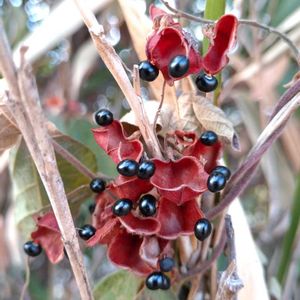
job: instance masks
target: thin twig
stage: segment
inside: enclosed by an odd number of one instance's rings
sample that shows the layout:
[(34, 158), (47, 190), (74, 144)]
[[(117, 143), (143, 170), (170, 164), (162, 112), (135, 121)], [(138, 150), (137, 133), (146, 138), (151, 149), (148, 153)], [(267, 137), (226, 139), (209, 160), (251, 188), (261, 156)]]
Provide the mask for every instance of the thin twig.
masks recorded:
[(105, 36), (103, 27), (98, 22), (92, 11), (88, 8), (83, 0), (74, 0), (75, 3), (85, 23), (89, 30), (92, 39), (98, 52), (106, 66), (108, 68), (115, 79), (126, 98), (136, 118), (137, 124), (140, 130), (146, 145), (152, 156), (159, 158), (163, 157), (158, 143), (147, 116), (144, 116), (139, 99), (134, 90), (124, 69), (124, 67), (120, 58), (113, 47), (108, 42)]
[(39, 97), (34, 77), (32, 75), (30, 67), (25, 63), (24, 58), (25, 48), (22, 49), (21, 56), (21, 67), (18, 73), (13, 62), (10, 48), (2, 24), (0, 24), (0, 71), (8, 83), (9, 93), (7, 104), (11, 112), (14, 116), (18, 126), (24, 138), (32, 158), (36, 166), (46, 190), (61, 232), (80, 294), (82, 299), (87, 300), (93, 299), (86, 272), (83, 264), (83, 260), (78, 241), (76, 232), (61, 177), (58, 171), (53, 147), (47, 129), (46, 124), (39, 101)]
[(287, 90), (284, 93), (280, 98), (275, 107), (270, 117), (269, 121), (273, 119), (274, 117), (285, 104), (286, 104), (295, 96), (300, 92), (300, 79), (299, 79)]
[(162, 88), (161, 98), (160, 103), (155, 116), (153, 124), (153, 130), (155, 134), (156, 132), (156, 126), (159, 115), (160, 115), (164, 100), (165, 93), (166, 81), (164, 81)]
[[(275, 34), (283, 40), (284, 40), (291, 50), (295, 59), (300, 66), (300, 52), (296, 45), (293, 42), (288, 36), (275, 28), (258, 22), (253, 20), (241, 19), (239, 19), (239, 24), (241, 24), (250, 26), (262, 29), (268, 31), (268, 33), (272, 33)], [(203, 24), (215, 24), (215, 21), (192, 15), (180, 10), (174, 8), (174, 7), (170, 6), (168, 2), (163, 0), (160, 0), (169, 10), (173, 12), (178, 16), (194, 21), (199, 22)]]
[(28, 288), (30, 281), (30, 270), (29, 261), (30, 259), (28, 255), (25, 260), (25, 280), (20, 297), (20, 300), (24, 300), (27, 288)]
[(182, 274), (181, 278), (186, 280), (191, 278), (192, 277), (197, 274), (202, 274), (209, 270), (211, 266), (214, 262), (221, 254), (225, 246), (227, 239), (227, 237), (224, 229), (224, 234), (223, 234), (221, 239), (218, 245), (215, 247), (214, 252), (209, 260), (206, 261), (202, 264), (188, 271), (187, 273), (183, 274)]
[(256, 143), (250, 152), (248, 156), (244, 162), (233, 175), (229, 185), (224, 192), (224, 197), (220, 203), (206, 214), (207, 218), (214, 219), (218, 215), (237, 197), (242, 193), (249, 183), (254, 175), (255, 170), (264, 154), (272, 145), (275, 142), (282, 132), (288, 120), (295, 110), (299, 107), (300, 103), (300, 96), (297, 95), (282, 108), (275, 116), (260, 135)]
[(225, 299), (236, 299), (236, 296), (239, 290), (244, 286), (241, 280), (237, 274), (236, 265), (236, 256), (235, 243), (234, 230), (232, 224), (230, 215), (226, 215), (225, 220), (225, 224), (227, 240), (228, 258), (228, 266), (226, 270), (222, 274), (219, 285), (219, 288), (215, 298), (216, 300)]

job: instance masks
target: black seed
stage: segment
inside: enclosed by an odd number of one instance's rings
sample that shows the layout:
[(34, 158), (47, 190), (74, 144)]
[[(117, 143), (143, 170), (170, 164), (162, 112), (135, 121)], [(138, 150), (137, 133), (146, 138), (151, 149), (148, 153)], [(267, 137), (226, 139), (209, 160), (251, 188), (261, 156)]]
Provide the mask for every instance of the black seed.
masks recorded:
[(153, 81), (158, 77), (159, 71), (157, 67), (156, 67), (148, 61), (143, 61), (139, 63), (139, 75), (142, 80), (149, 81), (149, 82)]
[(162, 290), (167, 290), (169, 289), (171, 285), (169, 277), (163, 274), (163, 279), (162, 283), (160, 287)]
[(130, 214), (129, 213), (133, 207), (133, 204), (131, 200), (124, 198), (123, 198), (116, 201), (112, 208), (113, 214), (117, 216), (124, 216), (128, 214)]
[(201, 241), (203, 241), (210, 235), (212, 230), (212, 226), (210, 222), (207, 219), (203, 218), (197, 221), (194, 227), (194, 233), (197, 239)]
[(106, 184), (106, 182), (100, 178), (94, 178), (90, 183), (90, 188), (93, 192), (98, 193), (99, 193), (105, 190)]
[(212, 171), (211, 174), (214, 173), (220, 173), (224, 175), (226, 179), (226, 180), (230, 180), (229, 179), (231, 175), (231, 172), (227, 167), (223, 166), (219, 166), (215, 167)]
[(175, 264), (174, 259), (170, 257), (166, 257), (160, 260), (159, 261), (160, 270), (164, 272), (168, 272), (172, 270), (174, 268)]
[(96, 230), (93, 226), (87, 224), (87, 225), (82, 226), (78, 231), (79, 235), (83, 240), (87, 240), (91, 238), (95, 234)]
[(95, 120), (97, 124), (101, 126), (105, 126), (110, 125), (113, 121), (113, 116), (112, 112), (107, 109), (101, 109), (95, 113)]
[(224, 175), (224, 174), (218, 172), (214, 172), (210, 174), (208, 178), (207, 183), (208, 190), (214, 193), (221, 191), (225, 186), (227, 181), (225, 176)]
[(215, 144), (217, 142), (218, 138), (217, 134), (215, 132), (211, 131), (205, 131), (205, 133), (204, 131), (200, 137), (200, 140), (203, 144), (207, 146), (211, 146)]
[(23, 245), (23, 249), (25, 253), (29, 256), (34, 257), (39, 255), (42, 251), (42, 249), (40, 245), (32, 241), (28, 241)]
[(189, 68), (189, 60), (186, 56), (182, 55), (178, 55), (172, 59), (168, 67), (168, 71), (171, 77), (177, 78), (181, 77), (186, 74)]
[(129, 177), (137, 175), (139, 165), (138, 164), (136, 161), (128, 159), (121, 161), (117, 166), (117, 170), (119, 174)]
[(96, 204), (95, 203), (91, 203), (88, 207), (90, 214), (93, 214), (95, 210), (96, 206)]
[(206, 93), (211, 92), (216, 89), (218, 85), (218, 81), (216, 77), (205, 74), (202, 74), (198, 75), (195, 82), (198, 89), (201, 91)]
[(147, 195), (142, 196), (140, 200), (139, 201), (139, 209), (142, 215), (149, 217), (155, 215), (156, 211), (156, 199), (153, 195), (149, 194), (145, 194)]
[(153, 272), (147, 277), (146, 281), (146, 285), (148, 289), (154, 290), (161, 289), (165, 290), (170, 288), (170, 279), (165, 275), (161, 272)]
[(140, 179), (149, 179), (150, 177), (154, 175), (155, 169), (155, 164), (151, 161), (144, 161), (139, 165), (137, 175)]

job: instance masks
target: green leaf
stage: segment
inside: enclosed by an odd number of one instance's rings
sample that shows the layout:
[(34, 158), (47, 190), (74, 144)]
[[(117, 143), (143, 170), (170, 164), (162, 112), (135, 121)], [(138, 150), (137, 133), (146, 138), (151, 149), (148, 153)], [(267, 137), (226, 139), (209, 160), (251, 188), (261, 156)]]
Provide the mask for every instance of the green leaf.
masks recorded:
[(283, 287), (283, 285), (293, 252), (295, 240), (296, 239), (300, 221), (300, 213), (299, 215), (300, 207), (300, 175), (298, 175), (296, 188), (295, 191), (294, 198), (291, 210), (291, 218), (290, 225), (286, 234), (283, 241), (282, 254), (281, 259), (279, 265), (277, 276), (279, 282)]
[(142, 283), (142, 279), (136, 276), (129, 272), (121, 270), (123, 271), (118, 271), (103, 278), (95, 287), (93, 292), (95, 300), (130, 300), (134, 299), (139, 290)]
[[(12, 149), (10, 157), (10, 171), (13, 184), (15, 207), (15, 216), (17, 225), (23, 234), (28, 237), (35, 227), (32, 216), (50, 208), (49, 200), (38, 173), (24, 141), (22, 140), (16, 147)], [(75, 213), (81, 202), (89, 197), (92, 193), (86, 186), (91, 180), (83, 175), (73, 166), (57, 154), (57, 164), (64, 183), (65, 190), (69, 197), (72, 211)], [(92, 171), (96, 171), (96, 160), (94, 154), (85, 146), (67, 136), (58, 133), (54, 138), (59, 144), (71, 153)]]
[(157, 290), (153, 291), (146, 288), (145, 289), (140, 298), (137, 299), (140, 300), (176, 300), (177, 298), (175, 294), (170, 290), (166, 291), (161, 290)]
[(113, 176), (117, 175), (116, 168), (114, 163), (111, 159), (97, 144), (94, 139), (93, 135), (91, 131), (93, 125), (85, 119), (78, 119), (74, 118), (66, 121), (62, 119), (56, 118), (54, 121), (59, 130), (85, 145), (95, 154), (97, 161), (97, 170), (102, 173), (104, 173), (108, 175)]
[[(220, 18), (225, 12), (226, 0), (207, 0), (206, 3), (205, 9), (204, 16), (206, 19), (216, 20)], [(214, 93), (214, 105), (218, 106), (218, 99), (221, 91), (221, 87), (222, 83), (221, 73), (220, 73), (216, 75), (216, 77), (218, 81), (218, 86)], [(209, 47), (209, 40), (206, 38), (204, 38), (203, 42), (202, 53), (203, 51), (203, 56), (205, 55)]]

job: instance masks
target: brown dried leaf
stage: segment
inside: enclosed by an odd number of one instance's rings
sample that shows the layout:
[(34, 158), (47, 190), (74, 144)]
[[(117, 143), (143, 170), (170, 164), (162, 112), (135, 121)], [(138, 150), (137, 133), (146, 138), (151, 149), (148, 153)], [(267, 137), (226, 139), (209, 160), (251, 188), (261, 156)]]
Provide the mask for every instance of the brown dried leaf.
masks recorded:
[(195, 94), (188, 93), (184, 93), (178, 98), (178, 102), (179, 112), (180, 121), (179, 125), (180, 129), (188, 131), (193, 131), (197, 133), (200, 133), (201, 129), (201, 124), (200, 124), (198, 119), (196, 118), (193, 106), (193, 98)]
[(15, 145), (17, 141), (20, 134), (20, 133), (14, 122), (14, 119), (4, 103), (4, 97), (6, 97), (5, 93), (3, 89), (1, 89), (0, 102), (0, 155), (6, 150), (10, 148)]
[(235, 150), (240, 150), (239, 140), (231, 122), (228, 119), (223, 111), (219, 108), (214, 105), (207, 99), (201, 96), (191, 95), (192, 99), (192, 104), (195, 115), (197, 119), (203, 127), (207, 130), (211, 130), (217, 133), (217, 135), (226, 143), (230, 143)]
[[(165, 103), (162, 107), (160, 114), (157, 121), (157, 130), (163, 135), (168, 131), (176, 129), (177, 125), (176, 124), (176, 118), (174, 115), (174, 113), (170, 107), (166, 104)], [(154, 100), (148, 100), (143, 103), (145, 113), (146, 113), (149, 119), (149, 122), (151, 126), (153, 126), (154, 120), (160, 103)], [(121, 122), (123, 122), (126, 129), (129, 128), (129, 132), (132, 133), (132, 131), (129, 127), (129, 125), (134, 125), (135, 127), (137, 123), (136, 121), (135, 114), (131, 111), (125, 115), (121, 118)]]

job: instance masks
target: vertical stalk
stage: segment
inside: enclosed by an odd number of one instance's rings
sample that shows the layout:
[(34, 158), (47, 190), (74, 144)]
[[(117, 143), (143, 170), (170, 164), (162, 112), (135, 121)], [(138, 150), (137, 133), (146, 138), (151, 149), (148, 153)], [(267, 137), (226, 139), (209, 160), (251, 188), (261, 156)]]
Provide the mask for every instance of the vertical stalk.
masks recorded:
[(283, 247), (282, 254), (278, 270), (277, 277), (282, 286), (283, 286), (288, 268), (291, 260), (298, 229), (299, 228), (300, 218), (299, 212), (300, 210), (300, 175), (298, 175), (296, 187), (293, 202), (291, 209), (291, 218), (290, 225), (286, 234), (283, 241)]
[[(207, 19), (212, 20), (216, 20), (220, 18), (225, 12), (226, 0), (207, 0), (204, 14), (204, 18)], [(220, 73), (216, 75), (216, 77), (218, 81), (218, 86), (214, 93), (214, 103), (217, 107), (219, 105), (218, 101), (221, 91), (222, 80), (221, 73)], [(203, 51), (203, 56), (205, 55), (207, 51), (209, 46), (209, 42), (207, 38), (204, 38), (203, 42), (202, 53)]]

